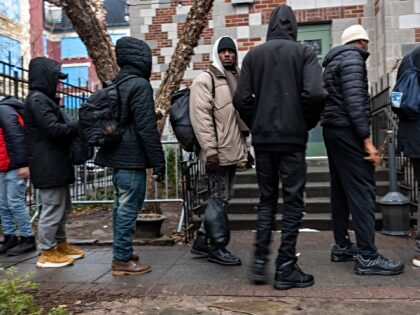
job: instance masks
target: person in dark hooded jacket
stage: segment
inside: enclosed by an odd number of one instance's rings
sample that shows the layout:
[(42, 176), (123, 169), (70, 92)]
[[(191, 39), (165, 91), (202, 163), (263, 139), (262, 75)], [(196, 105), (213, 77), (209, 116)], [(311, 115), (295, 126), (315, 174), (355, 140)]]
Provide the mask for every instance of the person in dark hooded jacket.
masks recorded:
[(57, 102), (56, 94), (58, 81), (67, 77), (61, 70), (61, 64), (53, 60), (43, 57), (38, 57), (31, 60), (29, 67), (29, 93), (26, 99), (24, 111), (25, 121), (25, 133), (27, 148), (27, 160), (31, 175), (32, 184), (39, 190), (42, 207), (38, 228), (39, 246), (41, 254), (36, 266), (44, 268), (51, 267), (62, 267), (72, 264), (74, 260), (84, 256), (84, 252), (67, 243), (65, 227), (67, 214), (71, 209), (71, 202), (69, 185), (74, 182), (74, 170), (69, 158), (70, 141), (78, 134), (76, 125), (66, 122)]
[[(370, 125), (371, 119), (366, 66), (365, 62), (369, 55), (368, 50), (368, 35), (361, 25), (354, 25), (344, 30), (342, 37), (342, 45), (334, 48), (327, 54), (323, 63), (324, 68), (324, 85), (329, 93), (322, 117), (323, 134), (328, 156), (331, 179), (331, 201), (333, 230), (335, 242), (331, 254), (331, 261), (336, 262), (351, 260), (355, 260), (355, 271), (359, 274), (368, 274), (389, 275), (401, 273), (405, 266), (397, 261), (392, 261), (379, 255), (374, 241), (375, 231), (375, 189), (374, 166), (379, 160), (378, 153), (370, 138)], [(356, 246), (350, 242), (349, 230), (349, 214), (351, 214), (356, 237)]]
[[(417, 182), (420, 183), (420, 119), (413, 119), (413, 117), (406, 117), (400, 112), (398, 108), (392, 107), (399, 117), (398, 140), (398, 151), (403, 152), (405, 156), (409, 157), (412, 163), (414, 170), (414, 172)], [(420, 70), (420, 46), (417, 46), (412, 52), (404, 57), (398, 69), (397, 80), (411, 67), (410, 58), (412, 58), (413, 66)], [(420, 222), (420, 202), (418, 202), (417, 217), (417, 221), (416, 244), (414, 258), (412, 262), (415, 267), (420, 267), (420, 230), (419, 226)], [(418, 72), (418, 84), (420, 84), (420, 72)]]
[[(3, 245), (0, 248), (0, 254), (6, 253), (10, 255), (19, 255), (36, 249), (35, 238), (32, 228), (29, 213), (26, 207), (25, 198), (26, 187), (29, 176), (29, 169), (27, 165), (26, 151), (24, 135), (23, 104), (13, 97), (0, 97), (0, 215), (4, 237)], [(17, 227), (18, 229), (20, 235), (17, 235)]]
[(95, 163), (102, 166), (114, 167), (113, 180), (115, 200), (113, 212), (113, 223), (114, 233), (113, 250), (112, 273), (116, 276), (134, 274), (141, 274), (151, 271), (150, 266), (139, 262), (138, 256), (133, 253), (132, 243), (135, 231), (138, 212), (141, 208), (146, 195), (146, 168), (153, 168), (153, 173), (157, 181), (162, 181), (165, 173), (165, 161), (159, 134), (158, 134), (152, 87), (149, 81), (151, 73), (152, 61), (152, 52), (146, 42), (132, 37), (123, 37), (116, 42), (116, 54), (117, 62), (121, 69), (115, 80), (117, 82), (132, 75), (118, 86), (121, 103), (121, 113), (128, 119), (123, 123), (124, 133), (121, 141), (116, 147), (106, 148), (101, 148), (98, 152)]
[(292, 9), (286, 5), (281, 5), (273, 10), (268, 28), (267, 42), (250, 50), (243, 61), (240, 79), (233, 102), (241, 117), (250, 128), (256, 155), (257, 179), (261, 196), (258, 211), (257, 234), (255, 256), (249, 280), (255, 283), (266, 283), (266, 266), (274, 220), (277, 209), (279, 176), (282, 178), (284, 204), (282, 226), (281, 243), (276, 261), (276, 271), (274, 288), (278, 289), (301, 288), (313, 285), (314, 279), (312, 275), (306, 274), (297, 266), (296, 243), (304, 207), (303, 196), (306, 179), (306, 169), (305, 152), (309, 129), (314, 127), (318, 121), (326, 93), (322, 85), (321, 69), (313, 49), (297, 42), (297, 23)]

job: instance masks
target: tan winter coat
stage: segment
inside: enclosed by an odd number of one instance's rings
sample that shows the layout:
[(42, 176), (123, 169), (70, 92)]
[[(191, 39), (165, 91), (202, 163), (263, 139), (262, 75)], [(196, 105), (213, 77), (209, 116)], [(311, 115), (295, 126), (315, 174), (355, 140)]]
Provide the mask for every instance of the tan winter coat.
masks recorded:
[[(215, 80), (215, 96), (214, 105), (212, 103), (212, 81), (209, 73), (202, 72), (194, 81), (191, 88), (190, 103), (190, 118), (197, 139), (201, 147), (200, 158), (202, 161), (206, 161), (207, 157), (218, 153), (220, 165), (224, 166), (236, 164), (246, 157), (246, 147), (244, 139), (239, 129), (236, 112), (232, 102), (232, 96), (224, 74), (213, 65), (209, 67)], [(218, 141), (216, 141), (212, 117), (212, 106), (214, 106), (214, 113), (217, 127)]]

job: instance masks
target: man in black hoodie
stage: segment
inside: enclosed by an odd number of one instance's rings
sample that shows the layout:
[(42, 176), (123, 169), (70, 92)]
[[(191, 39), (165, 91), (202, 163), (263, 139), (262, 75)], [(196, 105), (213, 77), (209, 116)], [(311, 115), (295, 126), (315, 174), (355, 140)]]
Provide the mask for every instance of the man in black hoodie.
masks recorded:
[(74, 170), (69, 158), (70, 141), (78, 134), (77, 125), (66, 122), (58, 104), (56, 95), (59, 79), (64, 79), (68, 76), (61, 72), (61, 64), (53, 60), (43, 57), (38, 57), (31, 60), (29, 67), (29, 94), (26, 99), (24, 111), (25, 121), (25, 135), (27, 147), (27, 160), (30, 171), (32, 183), (36, 189), (39, 189), (42, 208), (38, 228), (39, 247), (41, 254), (36, 266), (43, 268), (68, 266), (75, 260), (84, 256), (84, 252), (67, 243), (65, 226), (67, 214), (71, 209), (71, 202), (69, 185), (74, 182)]
[(267, 42), (253, 49), (244, 57), (240, 79), (234, 100), (234, 105), (245, 122), (251, 128), (252, 140), (256, 154), (257, 176), (260, 193), (260, 202), (258, 206), (257, 238), (254, 262), (250, 276), (251, 281), (257, 283), (266, 283), (266, 267), (279, 194), (278, 189), (280, 176), (283, 183), (283, 196), (284, 200), (281, 241), (276, 262), (275, 289), (285, 289), (296, 287), (304, 288), (313, 285), (314, 279), (312, 275), (306, 274), (297, 266), (296, 243), (304, 207), (303, 195), (306, 179), (306, 169), (305, 152), (309, 129), (316, 126), (326, 93), (322, 85), (321, 69), (314, 52), (311, 48), (296, 42), (297, 34), (297, 21), (290, 6), (282, 5), (272, 11), (267, 36)]
[[(10, 255), (19, 255), (36, 249), (35, 238), (31, 225), (29, 213), (26, 207), (25, 198), (26, 187), (29, 176), (29, 169), (27, 165), (26, 149), (24, 138), (23, 103), (12, 97), (0, 97), (0, 215), (4, 237), (3, 245), (0, 248), (0, 254), (6, 253)], [(19, 229), (19, 235), (16, 233)]]
[[(324, 85), (329, 93), (322, 117), (323, 133), (328, 155), (331, 181), (331, 202), (333, 229), (335, 242), (331, 254), (331, 261), (336, 262), (351, 260), (355, 260), (355, 271), (359, 274), (391, 275), (401, 273), (405, 267), (402, 263), (389, 260), (378, 254), (374, 241), (375, 231), (375, 189), (374, 166), (379, 160), (378, 153), (370, 138), (370, 127), (371, 119), (366, 66), (365, 62), (369, 55), (368, 50), (368, 35), (361, 25), (353, 25), (344, 31), (342, 37), (342, 45), (334, 48), (327, 54), (323, 63), (324, 68)], [(352, 217), (357, 245), (352, 244), (348, 233), (350, 213)]]
[[(393, 107), (392, 108), (397, 114), (399, 118), (398, 141), (398, 151), (403, 152), (405, 156), (409, 157), (412, 163), (414, 169), (414, 173), (417, 181), (420, 184), (420, 119), (413, 119), (413, 117), (407, 117), (399, 111), (399, 108)], [(420, 69), (420, 46), (417, 46), (412, 52), (404, 57), (398, 69), (397, 80), (399, 80), (406, 71), (413, 67)], [(420, 267), (420, 226), (419, 228), (420, 220), (420, 202), (418, 202), (417, 215), (417, 221), (416, 244), (414, 257), (412, 262), (415, 267)], [(417, 80), (420, 85), (420, 72), (418, 72)], [(410, 58), (411, 58), (412, 64), (411, 66)]]
[(138, 255), (133, 254), (133, 241), (138, 213), (142, 206), (146, 192), (146, 168), (153, 168), (153, 174), (157, 181), (162, 181), (165, 173), (165, 160), (158, 132), (153, 96), (153, 91), (149, 81), (151, 73), (152, 61), (152, 52), (146, 42), (132, 37), (123, 37), (116, 42), (116, 54), (117, 62), (121, 69), (115, 80), (116, 82), (124, 80), (118, 87), (121, 105), (121, 109), (124, 132), (120, 143), (114, 147), (102, 147), (98, 152), (95, 163), (99, 165), (114, 168), (113, 175), (114, 194), (115, 198), (113, 213), (113, 230), (114, 234), (113, 249), (112, 274), (116, 276), (147, 273), (151, 271), (151, 267), (147, 264), (140, 263)]

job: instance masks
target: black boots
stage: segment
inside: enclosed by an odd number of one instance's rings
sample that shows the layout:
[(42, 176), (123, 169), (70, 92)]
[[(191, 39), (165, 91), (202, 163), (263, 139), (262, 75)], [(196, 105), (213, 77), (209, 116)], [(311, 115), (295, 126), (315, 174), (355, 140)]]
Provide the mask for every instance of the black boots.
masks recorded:
[(305, 288), (313, 285), (315, 281), (313, 276), (309, 274), (305, 274), (299, 267), (296, 262), (296, 260), (291, 260), (289, 261), (277, 266), (276, 270), (274, 286), (275, 289), (282, 290), (288, 289), (296, 287), (297, 288)]
[(208, 247), (207, 239), (205, 234), (199, 231), (198, 230), (196, 239), (194, 241), (191, 251), (191, 253), (196, 255), (200, 257), (207, 258), (209, 250), (209, 245)]
[(10, 249), (18, 245), (19, 244), (19, 240), (17, 236), (11, 235), (4, 235), (4, 240), (3, 244), (0, 248), (0, 254), (4, 254), (5, 253)]
[(353, 244), (347, 247), (342, 247), (336, 244), (332, 247), (331, 256), (331, 261), (334, 262), (340, 262), (345, 261), (354, 260), (354, 256), (357, 255), (357, 247)]
[(250, 273), (248, 277), (250, 282), (254, 284), (266, 284), (267, 282), (266, 267), (266, 261), (262, 260), (255, 259), (251, 268)]
[(22, 235), (20, 238), (19, 244), (8, 250), (7, 253), (8, 255), (15, 256), (30, 252), (36, 250), (36, 245), (35, 236), (23, 237)]
[(241, 259), (237, 257), (230, 253), (227, 249), (223, 248), (210, 248), (209, 250), (208, 257), (208, 261), (211, 262), (217, 263), (222, 265), (231, 266), (237, 266), (241, 265)]
[(402, 273), (404, 269), (404, 264), (399, 261), (394, 261), (386, 258), (380, 255), (374, 258), (364, 258), (360, 255), (355, 255), (355, 270), (356, 274), (363, 275), (396, 275)]

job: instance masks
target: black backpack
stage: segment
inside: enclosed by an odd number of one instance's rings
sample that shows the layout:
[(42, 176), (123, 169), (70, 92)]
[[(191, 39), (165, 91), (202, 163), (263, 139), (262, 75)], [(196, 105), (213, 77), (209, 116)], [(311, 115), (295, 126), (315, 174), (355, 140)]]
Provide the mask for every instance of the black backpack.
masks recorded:
[[(196, 138), (191, 122), (189, 113), (190, 105), (190, 90), (186, 88), (176, 92), (171, 98), (171, 102), (170, 121), (172, 128), (178, 141), (181, 145), (184, 150), (188, 152), (195, 152), (197, 155), (200, 150), (200, 146)], [(211, 76), (212, 82), (212, 94), (213, 100), (215, 97), (215, 84), (213, 75), (210, 72), (206, 71)], [(215, 130), (216, 138), (217, 140), (217, 134), (216, 123), (214, 115), (214, 111), (212, 109), (212, 115), (213, 123)]]
[(81, 138), (92, 146), (101, 147), (111, 147), (117, 145), (121, 140), (124, 132), (123, 125), (123, 121), (120, 96), (118, 89), (118, 85), (132, 78), (137, 77), (134, 75), (130, 75), (116, 82), (110, 81), (106, 81), (106, 87), (92, 94), (87, 101), (83, 103), (79, 109), (79, 131)]

